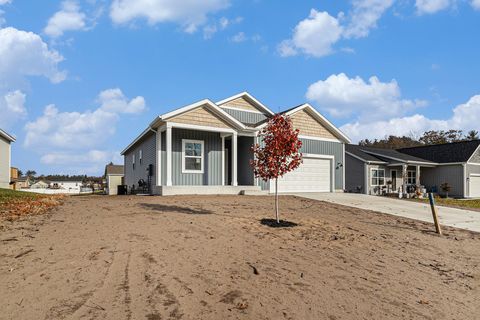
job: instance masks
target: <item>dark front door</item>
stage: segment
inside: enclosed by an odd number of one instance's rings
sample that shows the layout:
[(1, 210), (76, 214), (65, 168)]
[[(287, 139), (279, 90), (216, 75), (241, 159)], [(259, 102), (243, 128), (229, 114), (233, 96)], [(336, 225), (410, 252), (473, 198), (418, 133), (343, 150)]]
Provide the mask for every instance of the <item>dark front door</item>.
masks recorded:
[(395, 191), (397, 190), (396, 179), (397, 181), (397, 172), (396, 170), (392, 170), (391, 173), (392, 186), (392, 190)]

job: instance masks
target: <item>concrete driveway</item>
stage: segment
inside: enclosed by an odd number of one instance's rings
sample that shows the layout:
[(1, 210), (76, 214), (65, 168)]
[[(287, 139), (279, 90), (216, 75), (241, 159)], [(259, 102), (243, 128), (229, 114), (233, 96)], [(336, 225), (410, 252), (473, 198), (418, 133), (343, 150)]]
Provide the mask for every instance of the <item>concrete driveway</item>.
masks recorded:
[[(391, 198), (376, 196), (370, 196), (361, 194), (345, 193), (299, 193), (294, 195), (301, 197), (328, 202), (380, 212), (433, 223), (430, 206), (426, 204)], [(480, 212), (468, 210), (438, 206), (437, 210), (441, 224), (473, 231), (480, 232)]]

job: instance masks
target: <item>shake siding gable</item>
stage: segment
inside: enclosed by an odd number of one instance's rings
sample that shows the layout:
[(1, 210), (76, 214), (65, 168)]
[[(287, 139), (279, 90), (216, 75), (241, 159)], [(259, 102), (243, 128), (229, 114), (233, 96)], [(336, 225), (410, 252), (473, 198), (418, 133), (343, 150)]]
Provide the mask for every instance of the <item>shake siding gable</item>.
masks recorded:
[(182, 114), (171, 118), (166, 121), (171, 122), (175, 122), (177, 123), (188, 124), (206, 126), (221, 128), (230, 128), (230, 126), (224, 121), (215, 115), (204, 107), (200, 107)]
[(263, 111), (257, 108), (251, 103), (244, 98), (242, 97), (238, 97), (240, 98), (235, 99), (224, 104), (222, 106), (235, 108), (242, 109), (248, 111), (254, 111), (258, 112), (258, 111), (262, 112)]
[(337, 140), (337, 137), (333, 134), (320, 123), (313, 118), (308, 112), (304, 110), (300, 110), (292, 115), (290, 117), (292, 121), (294, 128), (299, 129), (301, 135), (316, 137), (322, 138), (333, 139)]

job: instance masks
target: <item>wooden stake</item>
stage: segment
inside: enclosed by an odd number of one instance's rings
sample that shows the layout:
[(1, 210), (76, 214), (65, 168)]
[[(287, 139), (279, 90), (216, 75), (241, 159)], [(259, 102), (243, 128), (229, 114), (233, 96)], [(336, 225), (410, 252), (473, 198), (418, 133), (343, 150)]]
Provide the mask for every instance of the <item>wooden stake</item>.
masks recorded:
[(442, 233), (439, 222), (436, 209), (435, 204), (434, 198), (432, 193), (428, 193), (429, 199), (430, 204), (432, 212), (434, 222), (436, 231), (438, 234), (442, 235)]

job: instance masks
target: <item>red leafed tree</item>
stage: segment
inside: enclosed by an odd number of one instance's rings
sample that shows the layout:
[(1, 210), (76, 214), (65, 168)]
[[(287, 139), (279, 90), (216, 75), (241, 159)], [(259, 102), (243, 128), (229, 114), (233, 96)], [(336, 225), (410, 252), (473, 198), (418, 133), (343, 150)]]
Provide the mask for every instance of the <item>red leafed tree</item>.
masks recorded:
[(259, 136), (263, 141), (263, 145), (255, 144), (252, 148), (255, 158), (251, 162), (256, 177), (264, 180), (275, 179), (275, 210), (277, 223), (279, 223), (278, 182), (278, 178), (291, 171), (296, 169), (302, 162), (302, 153), (299, 152), (302, 144), (298, 137), (299, 133), (298, 129), (294, 129), (291, 121), (288, 116), (277, 114), (269, 120), (266, 126), (260, 131)]

